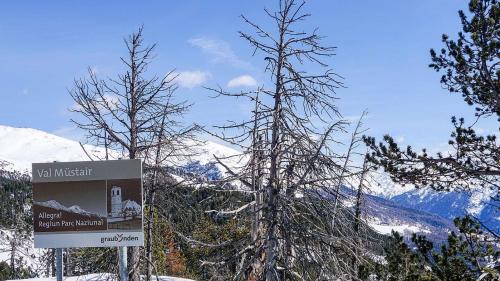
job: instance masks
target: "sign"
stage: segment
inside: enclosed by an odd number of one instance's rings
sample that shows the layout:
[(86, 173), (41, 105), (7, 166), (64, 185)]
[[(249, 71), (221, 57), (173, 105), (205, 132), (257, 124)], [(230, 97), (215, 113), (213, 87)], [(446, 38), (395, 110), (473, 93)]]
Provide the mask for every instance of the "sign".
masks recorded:
[(102, 247), (119, 246), (140, 246), (144, 245), (143, 222), (142, 177), (142, 163), (140, 159), (125, 160), (40, 163), (32, 164), (34, 243), (36, 248)]

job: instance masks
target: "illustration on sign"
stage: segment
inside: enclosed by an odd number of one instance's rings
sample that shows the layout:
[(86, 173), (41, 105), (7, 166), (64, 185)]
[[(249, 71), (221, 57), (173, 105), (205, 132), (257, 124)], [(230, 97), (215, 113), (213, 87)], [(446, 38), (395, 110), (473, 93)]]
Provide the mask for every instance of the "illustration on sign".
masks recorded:
[(33, 206), (34, 219), (35, 223), (34, 228), (34, 232), (55, 232), (80, 231), (107, 230), (105, 191), (105, 181), (84, 181), (80, 182), (69, 182), (41, 183), (35, 184), (33, 192), (34, 201)]
[(142, 208), (140, 204), (140, 183), (136, 180), (120, 180), (118, 181), (108, 181), (107, 189), (108, 191), (108, 202), (107, 207), (108, 214), (107, 218), (108, 224), (108, 229), (134, 229), (141, 228), (142, 220)]

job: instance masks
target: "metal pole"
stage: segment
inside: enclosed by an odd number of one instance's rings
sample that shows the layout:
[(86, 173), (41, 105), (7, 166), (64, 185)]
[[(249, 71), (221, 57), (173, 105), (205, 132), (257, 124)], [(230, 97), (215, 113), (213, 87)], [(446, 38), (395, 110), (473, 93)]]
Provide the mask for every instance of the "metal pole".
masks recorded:
[(119, 273), (120, 281), (127, 281), (128, 279), (127, 260), (127, 247), (118, 247), (119, 268)]
[(63, 249), (61, 248), (57, 248), (56, 251), (56, 280), (58, 281), (62, 281), (63, 279)]

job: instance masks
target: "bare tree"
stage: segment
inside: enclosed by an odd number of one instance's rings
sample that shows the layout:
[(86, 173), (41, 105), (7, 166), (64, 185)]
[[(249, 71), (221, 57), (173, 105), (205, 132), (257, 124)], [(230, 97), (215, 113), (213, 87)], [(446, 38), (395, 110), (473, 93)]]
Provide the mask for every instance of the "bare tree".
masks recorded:
[(181, 124), (171, 119), (173, 112), (168, 113), (171, 108), (170, 100), (164, 107), (166, 114), (159, 120), (160, 122), (158, 129), (155, 133), (154, 137), (158, 144), (150, 149), (145, 156), (145, 160), (147, 164), (146, 179), (146, 205), (148, 209), (146, 220), (146, 231), (147, 235), (145, 251), (146, 265), (146, 280), (151, 280), (154, 265), (153, 254), (153, 228), (154, 212), (157, 207), (156, 200), (156, 195), (158, 191), (164, 191), (165, 188), (174, 188), (183, 185), (183, 181), (179, 182), (175, 182), (165, 168), (165, 164), (175, 165), (177, 162), (188, 159), (197, 151), (192, 150), (193, 146), (201, 144), (195, 137), (196, 127), (186, 127), (180, 130)]
[[(183, 155), (184, 140), (191, 137), (195, 127), (183, 127), (176, 119), (187, 111), (190, 105), (185, 102), (174, 102), (175, 85), (174, 81), (176, 77), (173, 70), (162, 76), (147, 76), (147, 69), (154, 57), (153, 52), (156, 45), (145, 46), (143, 40), (143, 29), (139, 28), (137, 32), (126, 38), (127, 56), (120, 58), (125, 68), (123, 73), (118, 75), (115, 79), (100, 80), (93, 70), (89, 69), (88, 77), (75, 80), (74, 86), (69, 93), (77, 105), (71, 110), (80, 116), (71, 120), (79, 128), (87, 131), (88, 140), (97, 145), (106, 147), (106, 156), (109, 149), (120, 153), (130, 159), (143, 158), (146, 166), (156, 167), (165, 161), (168, 156), (172, 158)], [(139, 247), (133, 247), (130, 256), (130, 280), (139, 281), (140, 251)], [(151, 189), (146, 194), (147, 202), (150, 206), (154, 196)]]
[(363, 247), (362, 243), (361, 234), (361, 230), (360, 230), (362, 223), (361, 214), (362, 216), (363, 195), (365, 192), (364, 187), (365, 189), (365, 182), (368, 176), (369, 170), (373, 169), (365, 155), (363, 162), (359, 179), (359, 182), (356, 194), (354, 213), (354, 234), (356, 238), (357, 247), (356, 248), (356, 254), (352, 260), (353, 269), (355, 276), (354, 280), (359, 277), (359, 261), (355, 257), (360, 255), (359, 250)]
[[(350, 279), (354, 274), (351, 267), (352, 258), (360, 259), (355, 248), (359, 246), (354, 236), (353, 223), (355, 214), (343, 206), (341, 185), (356, 174), (351, 171), (353, 148), (360, 142), (360, 135), (355, 132), (346, 153), (336, 152), (348, 124), (341, 116), (335, 104), (336, 90), (343, 87), (342, 78), (333, 72), (323, 60), (333, 56), (335, 48), (321, 46), (321, 37), (314, 32), (308, 33), (297, 30), (298, 24), (308, 18), (308, 14), (302, 12), (304, 4), (293, 0), (280, 0), (277, 13), (265, 10), (275, 27), (274, 31), (266, 31), (262, 27), (243, 16), (244, 21), (255, 30), (255, 34), (239, 33), (257, 52), (263, 53), (267, 64), (265, 71), (270, 75), (269, 88), (263, 87), (251, 92), (230, 93), (220, 89), (210, 89), (221, 95), (248, 99), (255, 104), (251, 119), (243, 122), (233, 122), (217, 128), (218, 132), (213, 134), (228, 142), (241, 147), (243, 154), (233, 156), (241, 159), (237, 168), (226, 163), (229, 157), (216, 159), (226, 170), (226, 181), (237, 182), (238, 190), (253, 194), (254, 200), (233, 210), (220, 210), (218, 215), (250, 216), (252, 221), (249, 243), (236, 242), (238, 249), (216, 261), (205, 261), (205, 264), (223, 266), (231, 259), (240, 259), (232, 279), (261, 280), (319, 280)], [(319, 74), (305, 72), (305, 64), (327, 69)], [(224, 247), (232, 244), (228, 242), (211, 246)], [(333, 212), (334, 206), (339, 209)]]

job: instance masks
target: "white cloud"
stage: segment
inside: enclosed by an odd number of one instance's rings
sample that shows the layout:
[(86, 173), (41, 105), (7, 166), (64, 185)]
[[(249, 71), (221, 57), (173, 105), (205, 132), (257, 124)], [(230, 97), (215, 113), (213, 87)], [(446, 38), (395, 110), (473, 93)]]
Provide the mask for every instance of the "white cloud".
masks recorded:
[[(119, 105), (120, 103), (119, 98), (117, 95), (109, 94), (104, 94), (103, 97), (105, 102), (109, 105), (106, 107), (103, 105), (102, 100), (103, 99), (99, 98), (99, 104), (97, 104), (97, 108), (101, 110), (105, 109), (107, 110), (109, 106), (110, 110), (116, 109)], [(79, 111), (83, 109), (81, 105), (75, 102), (70, 108), (67, 108), (71, 111), (74, 110)]]
[(104, 97), (104, 99), (108, 104), (110, 108), (111, 109), (116, 109), (118, 107), (119, 103), (119, 97), (115, 95), (110, 94), (106, 94), (102, 97)]
[(396, 143), (401, 144), (405, 142), (405, 137), (403, 136), (398, 136), (396, 139)]
[(229, 63), (234, 66), (239, 67), (250, 67), (249, 63), (241, 60), (234, 52), (228, 42), (222, 40), (212, 39), (204, 37), (200, 37), (196, 38), (193, 38), (187, 41), (190, 45), (200, 48), (204, 52), (212, 56), (215, 62), (222, 62)]
[(210, 73), (209, 72), (199, 71), (184, 71), (182, 72), (178, 72), (173, 74), (177, 76), (175, 82), (181, 87), (188, 88), (192, 88), (201, 85), (207, 81), (212, 77)]
[(227, 87), (252, 87), (257, 85), (257, 82), (252, 76), (248, 75), (241, 75), (243, 76), (239, 76), (232, 79), (228, 82)]

